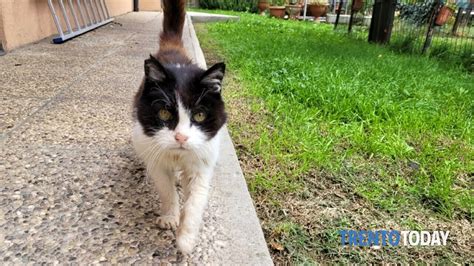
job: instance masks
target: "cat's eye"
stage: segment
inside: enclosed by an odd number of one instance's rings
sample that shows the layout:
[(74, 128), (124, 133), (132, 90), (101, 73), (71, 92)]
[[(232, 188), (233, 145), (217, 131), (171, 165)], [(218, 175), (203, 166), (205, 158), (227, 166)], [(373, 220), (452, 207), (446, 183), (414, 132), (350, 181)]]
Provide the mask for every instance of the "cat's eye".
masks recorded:
[(199, 112), (195, 114), (194, 113), (193, 119), (197, 122), (199, 123), (204, 121), (206, 118), (206, 114), (203, 112)]
[(172, 115), (168, 110), (164, 109), (160, 109), (158, 114), (159, 118), (163, 121), (167, 121), (171, 119)]

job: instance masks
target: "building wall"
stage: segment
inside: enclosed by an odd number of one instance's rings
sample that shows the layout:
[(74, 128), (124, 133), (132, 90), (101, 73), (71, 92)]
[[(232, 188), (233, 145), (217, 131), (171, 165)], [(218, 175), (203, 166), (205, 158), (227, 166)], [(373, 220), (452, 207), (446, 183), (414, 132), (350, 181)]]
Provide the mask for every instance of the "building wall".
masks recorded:
[[(0, 0), (0, 38), (3, 42), (3, 46), (5, 50), (10, 50), (25, 44), (37, 41), (58, 33), (53, 20), (46, 0)], [(110, 15), (115, 16), (133, 11), (133, 0), (106, 0)], [(60, 11), (59, 6), (56, 6), (56, 12)], [(70, 22), (74, 25), (73, 21)], [(68, 1), (64, 1), (66, 4)]]
[(0, 0), (0, 50), (3, 49), (4, 45), (3, 47), (4, 40), (3, 25), (2, 8), (2, 4)]
[(111, 16), (115, 16), (127, 13), (133, 11), (133, 0), (106, 0), (108, 9)]
[(159, 0), (139, 0), (139, 11), (161, 11), (161, 1)]

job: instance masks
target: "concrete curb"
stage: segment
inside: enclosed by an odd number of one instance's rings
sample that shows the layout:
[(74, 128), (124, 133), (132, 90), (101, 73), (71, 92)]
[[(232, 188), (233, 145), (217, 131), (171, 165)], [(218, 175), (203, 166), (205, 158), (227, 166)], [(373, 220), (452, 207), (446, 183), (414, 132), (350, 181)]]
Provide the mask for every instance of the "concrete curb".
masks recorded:
[(192, 22), (197, 23), (218, 22), (237, 21), (241, 20), (238, 16), (234, 16), (217, 14), (204, 13), (198, 12), (187, 12), (190, 17), (192, 21)]
[[(229, 265), (241, 264), (254, 265), (273, 265), (259, 221), (244, 178), (232, 141), (226, 127), (222, 132), (222, 138), (220, 154), (220, 159), (216, 168), (213, 180), (211, 196), (209, 200), (211, 208), (213, 206), (223, 212), (219, 215), (219, 223), (225, 230), (229, 245), (222, 249), (218, 257), (225, 258), (221, 263), (224, 262)], [(194, 54), (192, 55), (198, 65), (205, 67), (206, 64), (203, 53), (193, 27), (188, 13), (189, 32)]]

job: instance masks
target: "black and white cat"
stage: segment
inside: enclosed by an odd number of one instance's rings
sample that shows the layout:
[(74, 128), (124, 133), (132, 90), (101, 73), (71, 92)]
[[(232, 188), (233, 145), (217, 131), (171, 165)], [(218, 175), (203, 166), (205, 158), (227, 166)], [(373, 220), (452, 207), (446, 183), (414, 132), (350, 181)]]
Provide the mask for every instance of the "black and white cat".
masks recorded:
[[(220, 132), (226, 121), (226, 115), (221, 94), (221, 87), (225, 69), (224, 63), (219, 63), (206, 70), (200, 68), (190, 60), (183, 47), (182, 34), (185, 17), (185, 0), (163, 0), (164, 11), (163, 30), (160, 36), (160, 48), (158, 52), (145, 61), (145, 77), (135, 97), (134, 110), (134, 118), (135, 122), (132, 139), (134, 147), (140, 158), (145, 162), (148, 174), (151, 178), (161, 201), (161, 215), (158, 221), (159, 227), (167, 229), (177, 229), (177, 245), (180, 251), (185, 254), (192, 252), (198, 236), (204, 210), (207, 204), (211, 180), (218, 156), (220, 141)], [(180, 210), (176, 184), (179, 180), (183, 188), (184, 204)]]

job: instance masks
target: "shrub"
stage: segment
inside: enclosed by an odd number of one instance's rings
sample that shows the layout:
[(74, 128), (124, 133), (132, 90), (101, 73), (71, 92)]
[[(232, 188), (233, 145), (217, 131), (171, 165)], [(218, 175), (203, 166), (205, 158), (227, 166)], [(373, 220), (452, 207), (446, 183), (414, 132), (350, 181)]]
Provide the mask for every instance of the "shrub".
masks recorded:
[(400, 18), (413, 24), (419, 26), (423, 25), (428, 23), (429, 18), (433, 12), (437, 2), (430, 0), (419, 3), (397, 3), (397, 7), (400, 12)]
[(258, 0), (199, 0), (199, 4), (201, 8), (208, 9), (218, 9), (225, 10), (240, 11), (256, 13), (257, 11), (257, 6)]

